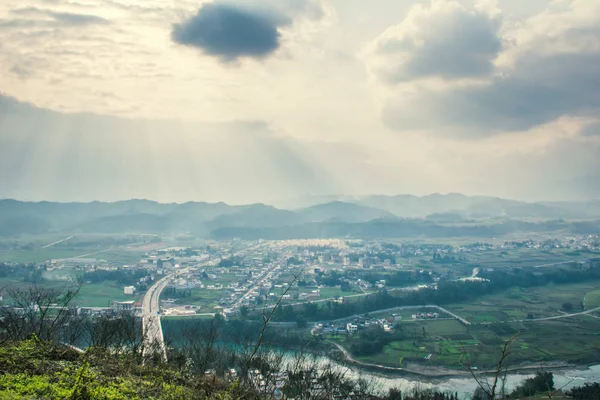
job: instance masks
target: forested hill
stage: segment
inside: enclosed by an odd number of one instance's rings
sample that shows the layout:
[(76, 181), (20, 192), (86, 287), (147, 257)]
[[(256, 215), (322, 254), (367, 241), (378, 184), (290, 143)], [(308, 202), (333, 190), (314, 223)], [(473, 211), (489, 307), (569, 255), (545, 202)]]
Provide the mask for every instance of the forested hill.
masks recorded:
[(433, 195), (420, 198), (412, 196), (376, 196), (352, 199), (354, 201), (336, 201), (288, 210), (262, 204), (238, 205), (197, 202), (163, 204), (146, 200), (131, 200), (112, 203), (98, 202), (82, 203), (24, 202), (13, 200), (0, 200), (0, 236), (46, 233), (151, 233), (156, 234), (189, 233), (202, 237), (222, 238), (275, 239), (318, 237), (388, 238), (393, 237), (495, 237), (517, 232), (547, 232), (559, 230), (575, 234), (595, 234), (600, 232), (600, 203), (527, 203), (498, 199), (457, 195)]

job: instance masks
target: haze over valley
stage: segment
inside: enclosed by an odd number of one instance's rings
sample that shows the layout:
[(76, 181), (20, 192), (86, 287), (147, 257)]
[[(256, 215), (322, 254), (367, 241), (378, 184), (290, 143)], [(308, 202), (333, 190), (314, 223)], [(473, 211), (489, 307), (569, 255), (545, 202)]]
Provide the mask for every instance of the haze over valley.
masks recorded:
[(0, 399), (395, 400), (600, 400), (600, 0), (4, 0), (0, 6)]

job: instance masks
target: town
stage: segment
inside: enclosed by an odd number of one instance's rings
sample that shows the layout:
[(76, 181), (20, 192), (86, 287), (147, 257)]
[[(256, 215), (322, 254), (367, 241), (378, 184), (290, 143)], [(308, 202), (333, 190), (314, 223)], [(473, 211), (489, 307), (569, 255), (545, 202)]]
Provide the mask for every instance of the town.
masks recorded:
[[(478, 243), (456, 245), (419, 243), (391, 243), (372, 241), (330, 239), (266, 241), (211, 241), (200, 247), (164, 246), (162, 242), (145, 243), (135, 250), (146, 249), (138, 261), (126, 264), (94, 258), (76, 258), (52, 259), (29, 266), (32, 271), (48, 280), (61, 280), (81, 285), (84, 291), (106, 281), (125, 282), (117, 298), (105, 298), (106, 305), (100, 306), (97, 298), (92, 306), (84, 302), (79, 305), (85, 312), (91, 313), (112, 311), (141, 311), (143, 294), (159, 279), (168, 276), (168, 283), (160, 295), (160, 311), (164, 317), (222, 314), (226, 317), (243, 317), (270, 304), (295, 305), (306, 303), (343, 303), (381, 291), (408, 291), (433, 286), (440, 282), (472, 278), (474, 264), (493, 270), (494, 260), (486, 264), (485, 258), (502, 257), (510, 252), (553, 252), (567, 256), (568, 262), (586, 259), (585, 253), (600, 250), (599, 236), (587, 235), (542, 240), (508, 241), (500, 244)], [(564, 263), (560, 258), (546, 260), (541, 258), (537, 266)], [(528, 265), (519, 259), (520, 266)], [(12, 263), (4, 263), (7, 268)]]

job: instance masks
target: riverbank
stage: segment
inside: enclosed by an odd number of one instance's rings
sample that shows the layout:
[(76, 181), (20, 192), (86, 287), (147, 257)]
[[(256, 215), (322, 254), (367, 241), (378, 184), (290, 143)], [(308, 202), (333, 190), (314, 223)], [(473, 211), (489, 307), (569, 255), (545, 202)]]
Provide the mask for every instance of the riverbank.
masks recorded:
[[(370, 373), (383, 375), (388, 378), (393, 377), (412, 378), (425, 379), (429, 381), (437, 381), (458, 378), (468, 378), (473, 375), (468, 369), (460, 370), (453, 369), (437, 366), (432, 366), (410, 365), (406, 367), (395, 367), (378, 364), (364, 362), (353, 358), (351, 354), (339, 344), (328, 340), (327, 342), (335, 346), (345, 357), (341, 360), (335, 360), (348, 367), (369, 371)], [(557, 361), (540, 364), (525, 364), (504, 369), (503, 371), (513, 374), (531, 374), (541, 370), (550, 371), (567, 371), (579, 370), (584, 371), (597, 364), (580, 365)], [(491, 375), (495, 374), (495, 370), (478, 370), (474, 372), (478, 375)]]

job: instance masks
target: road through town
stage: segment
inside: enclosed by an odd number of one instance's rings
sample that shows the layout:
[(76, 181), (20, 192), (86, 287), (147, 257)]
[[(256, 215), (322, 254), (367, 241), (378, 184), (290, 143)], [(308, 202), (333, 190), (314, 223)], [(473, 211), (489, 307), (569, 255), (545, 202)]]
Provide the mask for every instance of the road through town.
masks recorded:
[[(152, 351), (159, 350), (164, 360), (166, 360), (166, 350), (160, 317), (160, 295), (165, 288), (176, 275), (188, 272), (193, 269), (189, 267), (175, 270), (154, 283), (148, 290), (145, 295), (142, 302), (142, 328), (144, 336), (145, 351)], [(216, 258), (208, 258), (201, 263), (195, 266), (194, 268), (209, 266), (217, 262)], [(255, 249), (261, 245), (248, 247), (235, 253), (231, 256), (237, 256), (247, 251)]]

